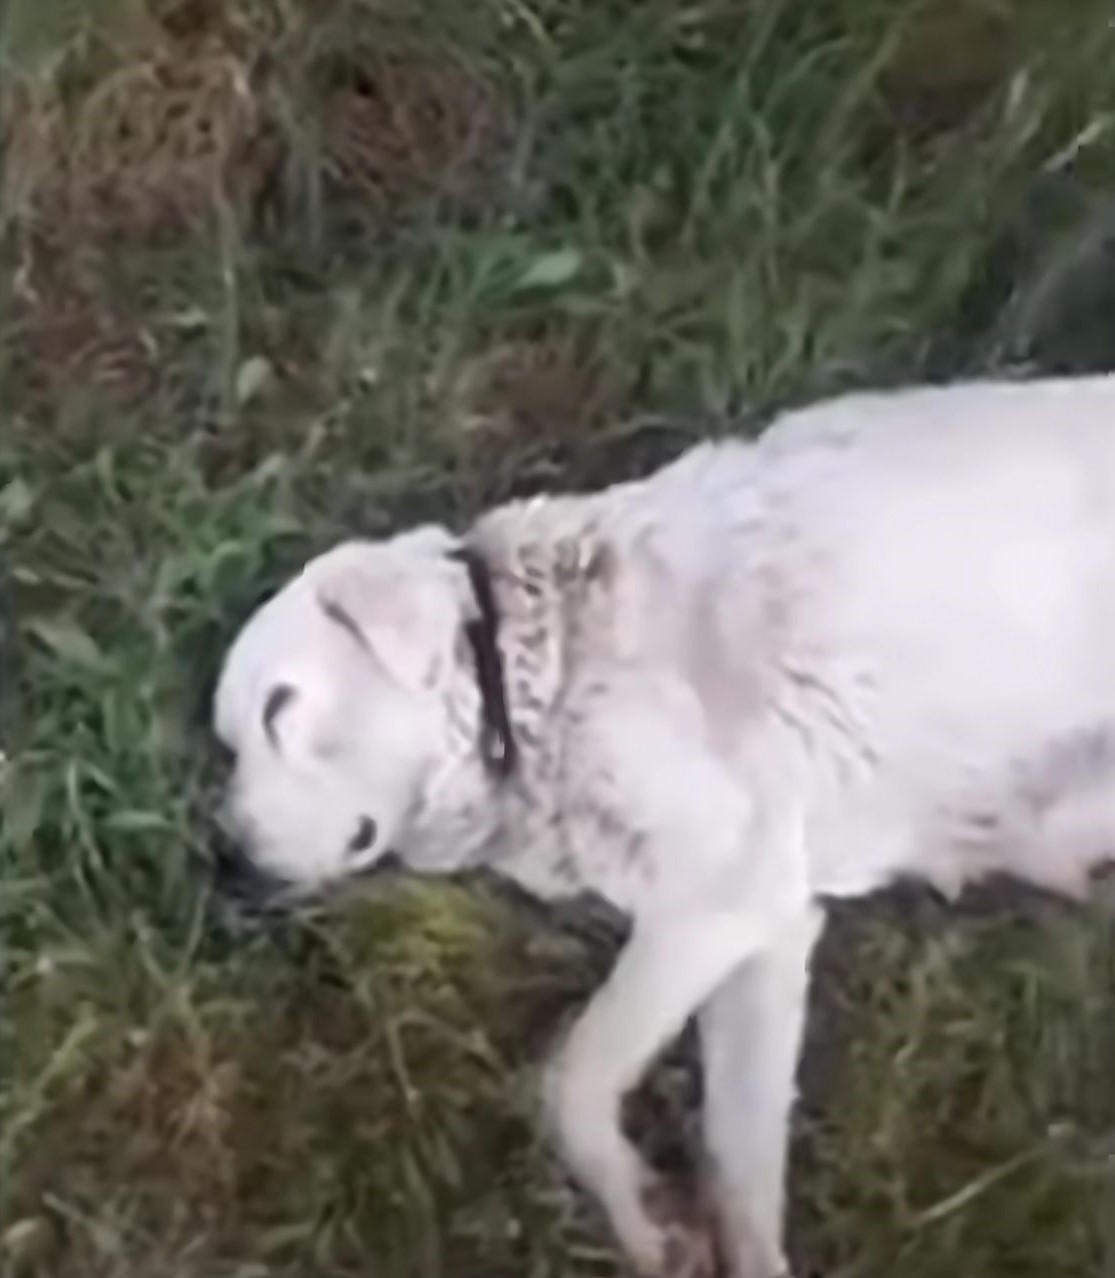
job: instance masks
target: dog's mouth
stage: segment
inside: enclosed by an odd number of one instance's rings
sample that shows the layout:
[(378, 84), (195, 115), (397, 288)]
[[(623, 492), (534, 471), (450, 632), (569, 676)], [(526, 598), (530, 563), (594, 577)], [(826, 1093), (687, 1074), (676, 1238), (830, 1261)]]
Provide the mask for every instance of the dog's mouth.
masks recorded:
[(218, 829), (215, 833), (213, 843), (213, 864), (214, 880), (217, 892), (246, 912), (255, 913), (277, 912), (289, 908), (298, 899), (298, 890), (293, 882), (262, 867), (248, 855), (243, 846)]
[(336, 896), (351, 884), (389, 876), (399, 871), (401, 863), (396, 853), (386, 853), (368, 865), (343, 871), (329, 879), (313, 883), (300, 883), (260, 866), (242, 846), (219, 830), (213, 840), (213, 876), (217, 892), (243, 912), (254, 915), (286, 913), (296, 908), (321, 904)]

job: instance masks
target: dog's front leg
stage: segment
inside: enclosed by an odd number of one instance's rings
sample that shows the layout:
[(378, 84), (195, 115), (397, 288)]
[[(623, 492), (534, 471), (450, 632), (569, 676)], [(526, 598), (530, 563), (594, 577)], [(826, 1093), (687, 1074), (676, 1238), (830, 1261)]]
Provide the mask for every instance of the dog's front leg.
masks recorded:
[(624, 1249), (642, 1274), (679, 1276), (703, 1272), (698, 1241), (678, 1228), (655, 1220), (647, 1205), (650, 1173), (620, 1130), (620, 1104), (625, 1093), (638, 1082), (649, 1064), (723, 979), (766, 940), (756, 920), (741, 912), (712, 909), (654, 917), (638, 922), (611, 975), (580, 1017), (547, 1073), (547, 1110), (570, 1170), (600, 1201)]
[(740, 966), (714, 993), (699, 1014), (705, 1084), (704, 1132), (726, 1257), (733, 1278), (781, 1278), (789, 1272), (782, 1251), (784, 1185), (789, 1116), (795, 1093), (795, 1077), (807, 1001), (809, 961), (823, 922), (822, 912), (812, 905), (781, 930), (776, 942)]

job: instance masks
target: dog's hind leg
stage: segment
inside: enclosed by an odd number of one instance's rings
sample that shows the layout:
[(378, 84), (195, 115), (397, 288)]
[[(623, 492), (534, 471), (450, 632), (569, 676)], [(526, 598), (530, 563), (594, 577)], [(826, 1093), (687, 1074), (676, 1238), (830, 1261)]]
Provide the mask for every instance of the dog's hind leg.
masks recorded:
[(705, 1084), (704, 1135), (725, 1256), (733, 1278), (776, 1278), (789, 1272), (782, 1251), (785, 1169), (790, 1110), (795, 1096), (795, 1077), (806, 1009), (810, 958), (824, 921), (818, 907), (811, 907), (783, 930), (776, 943), (741, 965), (718, 987), (699, 1014)]

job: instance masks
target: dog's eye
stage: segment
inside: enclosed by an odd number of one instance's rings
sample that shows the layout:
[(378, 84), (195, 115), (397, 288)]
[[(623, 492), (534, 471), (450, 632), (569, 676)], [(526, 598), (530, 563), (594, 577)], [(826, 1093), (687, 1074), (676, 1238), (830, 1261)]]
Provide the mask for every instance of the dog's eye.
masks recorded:
[(278, 745), (275, 728), (275, 721), (283, 709), (295, 696), (295, 689), (287, 684), (279, 684), (271, 689), (266, 699), (262, 714), (262, 724), (268, 738), (273, 746)]
[(366, 852), (371, 849), (375, 842), (377, 833), (377, 827), (375, 821), (367, 816), (360, 816), (356, 832), (348, 844), (346, 851), (348, 855), (353, 856)]

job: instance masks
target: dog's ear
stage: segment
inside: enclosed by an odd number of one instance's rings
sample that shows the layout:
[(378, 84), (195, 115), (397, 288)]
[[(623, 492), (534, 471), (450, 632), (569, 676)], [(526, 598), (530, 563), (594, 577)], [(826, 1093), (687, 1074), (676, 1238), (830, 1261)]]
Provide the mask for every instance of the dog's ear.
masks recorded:
[(436, 683), (462, 622), (452, 566), (444, 556), (410, 552), (410, 547), (381, 546), (355, 544), (342, 548), (329, 572), (323, 573), (317, 585), (317, 604), (330, 621), (348, 634), (349, 638), (382, 667), (387, 674), (407, 689), (418, 690)]

